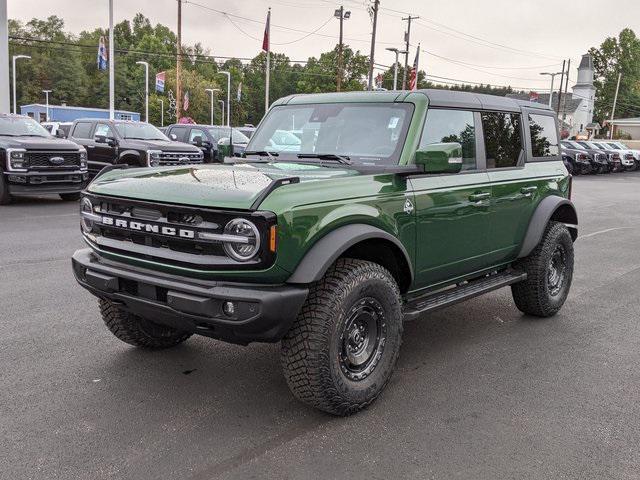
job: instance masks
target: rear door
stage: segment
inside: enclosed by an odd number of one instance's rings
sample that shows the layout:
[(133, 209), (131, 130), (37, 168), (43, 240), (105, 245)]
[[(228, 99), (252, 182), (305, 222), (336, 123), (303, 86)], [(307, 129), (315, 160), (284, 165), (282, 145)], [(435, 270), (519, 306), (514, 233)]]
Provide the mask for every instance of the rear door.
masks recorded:
[(421, 288), (446, 282), (482, 269), (487, 266), (486, 258), (490, 209), (491, 188), (484, 164), (483, 148), (478, 135), (479, 113), (468, 110), (432, 108), (428, 110), (420, 145), (421, 149), (430, 144), (456, 142), (463, 146), (463, 170), (457, 174), (415, 176), (410, 178), (411, 187), (415, 194), (415, 207), (417, 216), (416, 287)]
[(76, 143), (84, 147), (87, 151), (88, 169), (90, 177), (95, 176), (105, 165), (97, 159), (95, 152), (95, 143), (93, 139), (94, 122), (90, 121), (78, 121), (74, 124), (69, 137)]
[(558, 132), (555, 117), (551, 111), (522, 109), (522, 112), (483, 112), (482, 117), (482, 124), (487, 160), (487, 170), (492, 186), (492, 209), (490, 235), (491, 261), (496, 264), (509, 262), (516, 258), (535, 208), (548, 192), (550, 180), (566, 173), (561, 157)]

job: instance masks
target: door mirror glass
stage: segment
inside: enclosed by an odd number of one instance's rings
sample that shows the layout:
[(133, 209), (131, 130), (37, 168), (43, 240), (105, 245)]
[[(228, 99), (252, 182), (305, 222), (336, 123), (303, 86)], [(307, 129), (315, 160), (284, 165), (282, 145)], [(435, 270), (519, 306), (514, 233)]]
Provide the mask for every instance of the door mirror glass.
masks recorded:
[(192, 142), (195, 145), (201, 147), (203, 146), (203, 140), (202, 136), (198, 135), (197, 135), (193, 137)]
[(95, 135), (94, 137), (94, 141), (97, 143), (102, 144), (106, 144), (107, 142), (107, 137), (103, 135)]
[(173, 141), (177, 141), (177, 135), (174, 133), (170, 133), (169, 136), (169, 138)]
[(461, 171), (463, 162), (462, 155), (462, 144), (455, 142), (449, 143), (436, 143), (425, 146), (415, 152), (415, 164), (421, 166), (426, 173), (438, 174), (443, 173), (458, 173)]
[(57, 129), (55, 135), (58, 138), (66, 138), (64, 131), (61, 129)]

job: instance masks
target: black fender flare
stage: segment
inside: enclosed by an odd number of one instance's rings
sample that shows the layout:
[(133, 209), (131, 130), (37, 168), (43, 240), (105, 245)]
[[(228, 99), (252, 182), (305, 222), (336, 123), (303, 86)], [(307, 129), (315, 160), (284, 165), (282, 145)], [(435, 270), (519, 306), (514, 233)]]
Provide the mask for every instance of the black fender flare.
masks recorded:
[(538, 205), (531, 219), (519, 253), (518, 258), (522, 258), (528, 256), (539, 243), (541, 240), (547, 225), (556, 212), (561, 212), (561, 215), (557, 215), (557, 220), (563, 223), (569, 227), (574, 241), (577, 237), (577, 226), (578, 222), (576, 208), (569, 199), (553, 195), (545, 198)]
[(146, 160), (141, 162), (141, 155), (139, 151), (132, 149), (121, 151), (118, 155), (117, 163), (119, 164), (123, 163), (122, 160), (126, 157), (135, 157), (138, 161), (138, 165), (129, 165), (132, 167), (140, 166), (141, 167), (146, 166)]
[(361, 241), (373, 239), (381, 239), (393, 243), (403, 254), (408, 266), (413, 282), (413, 266), (409, 255), (405, 247), (396, 237), (381, 229), (367, 224), (352, 224), (337, 228), (324, 236), (313, 245), (300, 262), (286, 283), (307, 284), (320, 280), (332, 264), (347, 250)]

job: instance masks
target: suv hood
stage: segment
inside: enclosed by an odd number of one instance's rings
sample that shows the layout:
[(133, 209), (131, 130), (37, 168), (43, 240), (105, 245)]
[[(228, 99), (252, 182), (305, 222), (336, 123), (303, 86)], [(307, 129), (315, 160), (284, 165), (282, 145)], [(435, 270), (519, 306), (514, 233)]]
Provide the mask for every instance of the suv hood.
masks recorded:
[(197, 153), (202, 152), (199, 148), (183, 142), (159, 140), (148, 140), (126, 139), (122, 141), (125, 142), (128, 149), (134, 147), (143, 150), (160, 150), (166, 152), (174, 152)]
[(275, 180), (297, 176), (300, 182), (308, 182), (360, 175), (356, 170), (333, 167), (325, 167), (318, 165), (287, 163), (280, 162), (271, 164), (208, 164), (185, 167), (167, 167), (112, 170), (97, 178), (86, 188), (91, 193), (153, 201), (198, 206), (248, 210), (253, 208), (254, 203), (267, 191)]
[(29, 150), (68, 150), (77, 151), (80, 147), (75, 143), (68, 140), (53, 137), (31, 137), (27, 136), (19, 137), (6, 137), (0, 136), (0, 144), (5, 148), (21, 148)]

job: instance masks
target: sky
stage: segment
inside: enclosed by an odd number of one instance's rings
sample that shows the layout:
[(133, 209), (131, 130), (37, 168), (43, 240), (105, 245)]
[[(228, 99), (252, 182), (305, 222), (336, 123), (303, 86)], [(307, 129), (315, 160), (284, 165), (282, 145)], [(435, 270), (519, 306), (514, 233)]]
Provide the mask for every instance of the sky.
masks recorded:
[[(549, 79), (539, 73), (561, 71), (563, 59), (571, 58), (570, 85), (576, 78), (576, 68), (582, 55), (592, 46), (599, 46), (606, 37), (615, 36), (626, 26), (640, 34), (640, 0), (617, 0), (614, 8), (605, 8), (600, 0), (583, 0), (579, 2), (549, 0), (381, 0), (375, 56), (376, 64), (393, 65), (394, 54), (385, 50), (389, 47), (402, 48), (406, 23), (401, 19), (408, 13), (421, 18), (412, 22), (410, 64), (414, 60), (417, 44), (421, 45), (419, 65), (433, 80), (479, 82), (542, 91), (549, 88)], [(339, 21), (332, 15), (341, 2), (326, 0), (183, 0), (183, 44), (201, 43), (213, 55), (232, 57), (253, 57), (260, 51), (267, 9), (272, 8), (272, 51), (286, 54), (291, 60), (303, 60), (332, 49), (337, 44)], [(63, 19), (67, 30), (74, 33), (99, 27), (108, 27), (108, 0), (8, 0), (8, 17), (24, 21), (56, 15)], [(176, 30), (177, 0), (114, 0), (115, 22), (130, 18), (139, 12), (148, 17), (153, 24), (162, 23)], [(344, 24), (345, 44), (365, 54), (369, 54), (372, 23), (366, 8), (367, 0), (343, 0), (342, 5), (352, 14)]]

